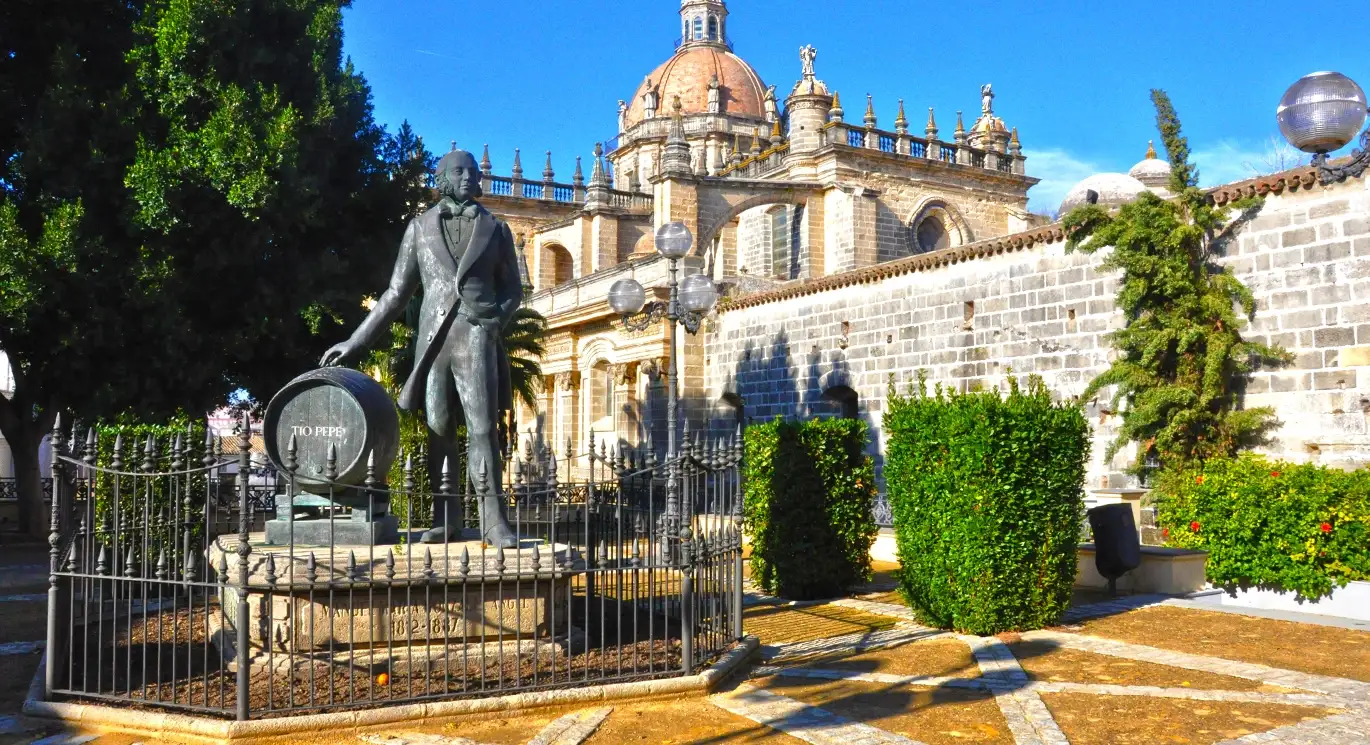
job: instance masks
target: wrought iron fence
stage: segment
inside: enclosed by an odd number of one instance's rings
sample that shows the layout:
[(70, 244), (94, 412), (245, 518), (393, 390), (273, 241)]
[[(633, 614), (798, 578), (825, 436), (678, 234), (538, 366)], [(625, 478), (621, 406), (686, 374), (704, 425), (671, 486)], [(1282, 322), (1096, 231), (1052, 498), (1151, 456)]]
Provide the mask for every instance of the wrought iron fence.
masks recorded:
[[(242, 719), (693, 674), (730, 648), (742, 635), (740, 442), (689, 440), (676, 460), (659, 464), (651, 451), (627, 446), (557, 454), (528, 442), (509, 458), (508, 478), (492, 492), (483, 469), (468, 478), (464, 464), (444, 463), (431, 492), (416, 489), (412, 457), (405, 462), (403, 484), (386, 486), (373, 466), (359, 488), (333, 483), (333, 471), (323, 473), (323, 494), (307, 494), (293, 470), (279, 474), (275, 518), (254, 532), (252, 518), (263, 509), (249, 485), (249, 439), (245, 433), (235, 457), (180, 441), (115, 445), (109, 467), (95, 466), (94, 435), (68, 449), (56, 434), (46, 682), (48, 696), (158, 707)], [(516, 548), (490, 548), (474, 535), (477, 496), (498, 499), (520, 539)], [(419, 542), (429, 522), (413, 504), (451, 495), (468, 507), (445, 525), (467, 529), (434, 545)], [(227, 467), (236, 461), (237, 534), (215, 535), (213, 521)], [(389, 514), (389, 503), (403, 499), (410, 505), (399, 517)], [(380, 541), (348, 539), (360, 531)]]
[[(0, 477), (0, 501), (14, 501), (18, 499), (18, 487), (17, 480), (12, 477)], [(45, 501), (50, 501), (53, 493), (53, 483), (51, 478), (41, 478), (40, 485), (43, 492)]]
[(894, 522), (892, 508), (886, 495), (878, 495), (872, 505), (872, 517), (877, 526), (882, 527), (894, 527)]

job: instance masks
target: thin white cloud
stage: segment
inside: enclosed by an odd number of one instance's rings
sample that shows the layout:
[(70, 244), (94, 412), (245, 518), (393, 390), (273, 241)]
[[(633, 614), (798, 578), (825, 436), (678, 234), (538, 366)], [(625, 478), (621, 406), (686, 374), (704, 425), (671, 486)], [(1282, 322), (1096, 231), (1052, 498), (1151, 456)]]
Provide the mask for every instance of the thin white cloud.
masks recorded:
[(1198, 168), (1201, 186), (1212, 187), (1277, 172), (1306, 163), (1308, 158), (1273, 135), (1267, 142), (1254, 145), (1229, 139), (1221, 140), (1212, 146), (1193, 150), (1191, 154), (1191, 162)]
[(1092, 175), (1108, 170), (1095, 163), (1078, 158), (1059, 148), (1045, 149), (1025, 149), (1027, 175), (1042, 180), (1029, 190), (1029, 209), (1036, 212), (1049, 211), (1054, 212), (1070, 189), (1080, 181)]

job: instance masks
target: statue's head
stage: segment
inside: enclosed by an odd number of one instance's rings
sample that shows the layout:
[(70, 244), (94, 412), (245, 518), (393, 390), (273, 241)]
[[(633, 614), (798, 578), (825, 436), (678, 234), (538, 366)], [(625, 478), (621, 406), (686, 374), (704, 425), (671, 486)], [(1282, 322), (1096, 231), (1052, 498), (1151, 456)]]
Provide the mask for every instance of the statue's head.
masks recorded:
[(449, 197), (461, 202), (472, 200), (484, 195), (481, 185), (482, 173), (474, 157), (468, 152), (460, 150), (453, 150), (442, 157), (435, 170), (435, 187), (441, 196)]

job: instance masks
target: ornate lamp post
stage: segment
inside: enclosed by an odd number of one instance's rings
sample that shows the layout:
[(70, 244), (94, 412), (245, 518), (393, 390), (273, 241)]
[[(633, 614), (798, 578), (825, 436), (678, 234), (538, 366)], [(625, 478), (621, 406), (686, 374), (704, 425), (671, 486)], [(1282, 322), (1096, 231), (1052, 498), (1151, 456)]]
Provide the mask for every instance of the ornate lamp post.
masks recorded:
[[(1277, 119), (1282, 135), (1294, 148), (1313, 154), (1312, 165), (1317, 168), (1320, 182), (1327, 184), (1349, 177), (1359, 177), (1370, 165), (1370, 128), (1362, 131), (1367, 115), (1367, 98), (1363, 89), (1347, 76), (1334, 72), (1315, 72), (1296, 81), (1284, 94), (1277, 110)], [(1348, 163), (1337, 166), (1328, 165), (1328, 153), (1340, 149), (1356, 138), (1359, 133), (1360, 149), (1354, 150)]]
[(673, 538), (684, 534), (678, 529), (681, 515), (677, 482), (679, 447), (677, 432), (677, 324), (683, 325), (688, 334), (696, 334), (704, 317), (717, 301), (718, 294), (712, 279), (702, 274), (688, 275), (683, 281), (677, 282), (678, 262), (687, 255), (693, 244), (693, 236), (683, 223), (673, 222), (661, 226), (655, 233), (655, 245), (658, 252), (668, 260), (669, 301), (646, 302), (646, 290), (639, 282), (630, 278), (617, 281), (610, 287), (609, 300), (611, 308), (622, 316), (625, 327), (630, 330), (641, 331), (664, 318), (669, 321), (669, 348), (667, 372), (668, 401), (667, 406), (667, 521)]

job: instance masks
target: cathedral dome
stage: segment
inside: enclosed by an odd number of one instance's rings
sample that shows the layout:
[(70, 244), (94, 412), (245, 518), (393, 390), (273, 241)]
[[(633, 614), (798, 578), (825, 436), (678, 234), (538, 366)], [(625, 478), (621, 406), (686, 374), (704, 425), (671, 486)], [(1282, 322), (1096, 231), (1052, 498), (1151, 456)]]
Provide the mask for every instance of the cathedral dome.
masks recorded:
[(643, 81), (634, 95), (626, 115), (625, 126), (632, 127), (644, 119), (645, 96), (651, 83), (658, 93), (656, 116), (670, 116), (673, 98), (679, 95), (683, 114), (705, 113), (708, 109), (708, 93), (711, 79), (716, 74), (720, 84), (722, 112), (727, 115), (748, 117), (760, 120), (765, 118), (764, 102), (767, 90), (760, 77), (750, 65), (723, 46), (714, 44), (696, 45), (692, 44), (683, 47), (670, 59), (655, 69)]
[(1137, 163), (1127, 174), (1149, 187), (1156, 188), (1164, 188), (1168, 186), (1171, 173), (1171, 168), (1168, 162), (1158, 159), (1153, 145), (1149, 144), (1145, 159)]
[(1136, 199), (1141, 193), (1149, 190), (1145, 184), (1130, 175), (1118, 173), (1100, 173), (1089, 177), (1076, 184), (1066, 195), (1059, 207), (1059, 214), (1064, 215), (1075, 208), (1088, 203), (1088, 192), (1093, 191), (1098, 195), (1097, 205), (1111, 207), (1128, 203)]

